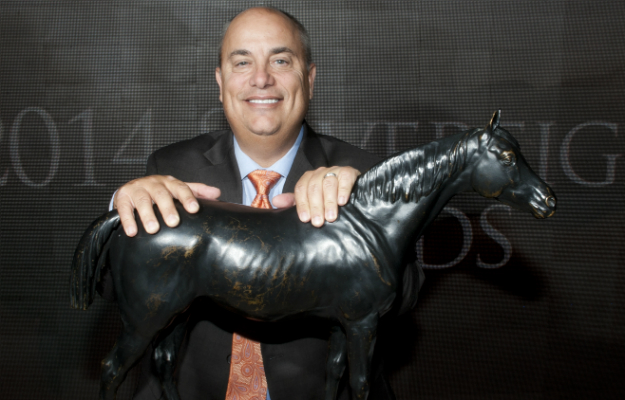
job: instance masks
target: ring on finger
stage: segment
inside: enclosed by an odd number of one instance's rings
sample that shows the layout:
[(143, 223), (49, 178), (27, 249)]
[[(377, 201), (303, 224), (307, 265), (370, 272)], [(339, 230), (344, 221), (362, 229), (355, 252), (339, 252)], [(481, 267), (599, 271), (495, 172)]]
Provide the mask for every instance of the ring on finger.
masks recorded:
[(324, 177), (324, 179), (331, 176), (336, 177), (338, 176), (335, 173), (331, 172), (327, 173)]

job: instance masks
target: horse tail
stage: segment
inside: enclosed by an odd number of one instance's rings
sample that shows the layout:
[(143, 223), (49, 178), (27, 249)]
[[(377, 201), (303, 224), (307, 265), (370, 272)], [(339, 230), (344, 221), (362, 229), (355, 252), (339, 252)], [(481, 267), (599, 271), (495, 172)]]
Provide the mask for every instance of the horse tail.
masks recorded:
[(70, 290), (71, 304), (72, 308), (86, 310), (93, 301), (95, 294), (101, 268), (103, 263), (99, 262), (99, 258), (107, 252), (105, 245), (112, 233), (120, 224), (120, 219), (117, 211), (112, 211), (95, 220), (84, 233), (74, 254), (71, 273)]

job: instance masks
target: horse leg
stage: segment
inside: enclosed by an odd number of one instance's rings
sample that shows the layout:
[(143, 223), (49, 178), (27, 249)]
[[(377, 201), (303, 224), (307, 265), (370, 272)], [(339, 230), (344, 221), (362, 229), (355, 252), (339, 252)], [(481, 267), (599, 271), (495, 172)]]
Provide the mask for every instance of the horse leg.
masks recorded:
[(346, 338), (340, 326), (338, 325), (332, 327), (329, 343), (329, 349), (326, 367), (326, 387), (325, 396), (326, 400), (336, 400), (339, 383), (344, 371), (346, 364), (347, 353), (346, 348)]
[(347, 348), (349, 364), (350, 384), (352, 391), (352, 399), (357, 400), (366, 400), (369, 393), (369, 384), (368, 380), (370, 376), (371, 364), (376, 338), (378, 319), (377, 312), (357, 321), (344, 323), (347, 340)]
[(111, 352), (102, 360), (100, 398), (102, 400), (114, 400), (116, 395), (117, 390), (123, 381), (128, 371), (143, 353), (151, 340), (140, 335), (134, 330), (124, 324), (124, 328)]
[(156, 373), (162, 386), (165, 398), (169, 400), (179, 400), (180, 398), (173, 377), (176, 365), (176, 361), (177, 353), (184, 338), (187, 324), (187, 320), (177, 320), (172, 323), (173, 327), (158, 343), (155, 347), (152, 355), (154, 362)]

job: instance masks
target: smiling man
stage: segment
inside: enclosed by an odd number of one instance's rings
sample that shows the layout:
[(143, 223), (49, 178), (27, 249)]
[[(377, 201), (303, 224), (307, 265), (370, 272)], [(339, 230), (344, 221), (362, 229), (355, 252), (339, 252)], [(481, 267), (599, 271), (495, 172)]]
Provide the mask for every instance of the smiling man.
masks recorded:
[[(243, 151), (262, 166), (269, 167), (284, 155), (294, 144), (308, 108), (309, 101), (312, 97), (316, 72), (316, 66), (307, 60), (306, 52), (302, 45), (295, 25), (280, 23), (284, 19), (284, 15), (258, 10), (251, 10), (232, 21), (224, 38), (221, 51), (223, 58), (215, 73), (217, 82), (220, 88), (220, 96), (227, 119)], [(265, 20), (265, 24), (260, 25), (261, 18)], [(259, 26), (253, 30), (254, 23)]]
[[(334, 138), (315, 134), (304, 120), (314, 88), (317, 67), (312, 63), (308, 35), (302, 25), (290, 15), (273, 8), (251, 8), (237, 15), (226, 28), (220, 49), (218, 66), (215, 73), (225, 114), (231, 129), (209, 133), (160, 149), (150, 156), (147, 167), (148, 176), (128, 183), (118, 190), (113, 201), (119, 212), (126, 233), (132, 237), (138, 231), (132, 211), (137, 210), (146, 231), (153, 233), (160, 229), (151, 207), (154, 201), (168, 226), (176, 226), (179, 220), (172, 198), (180, 200), (188, 212), (195, 212), (198, 208), (197, 197), (251, 205), (258, 192), (250, 177), (258, 169), (273, 171), (276, 181), (267, 196), (276, 207), (296, 206), (301, 220), (319, 227), (338, 218), (338, 206), (346, 203), (359, 170), (366, 170), (377, 161), (376, 157)], [(189, 312), (188, 334), (178, 368), (178, 386), (182, 399), (262, 399), (283, 400), (324, 398), (327, 345), (327, 330), (320, 323), (257, 323), (238, 318), (200, 299)], [(148, 356), (143, 361), (141, 380), (135, 399), (161, 399), (162, 390), (152, 371)], [(370, 399), (390, 399), (394, 397), (378, 366), (372, 372)], [(339, 399), (349, 399), (347, 385), (341, 385)], [(247, 371), (251, 374), (251, 387), (241, 386)], [(242, 341), (246, 350), (239, 356), (235, 344)], [(242, 369), (242, 358), (249, 361)]]

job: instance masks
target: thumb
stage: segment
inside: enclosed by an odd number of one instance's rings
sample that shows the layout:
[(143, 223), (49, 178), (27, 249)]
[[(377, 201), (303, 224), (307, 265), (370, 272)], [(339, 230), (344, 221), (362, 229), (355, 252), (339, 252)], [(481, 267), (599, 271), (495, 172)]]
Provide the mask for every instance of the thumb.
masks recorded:
[(211, 200), (215, 200), (220, 197), (221, 193), (220, 189), (200, 183), (187, 183), (185, 182), (192, 192), (195, 197), (199, 199)]
[(295, 205), (295, 197), (293, 193), (284, 193), (274, 197), (272, 200), (272, 203), (275, 207), (280, 208), (286, 208), (291, 207)]

